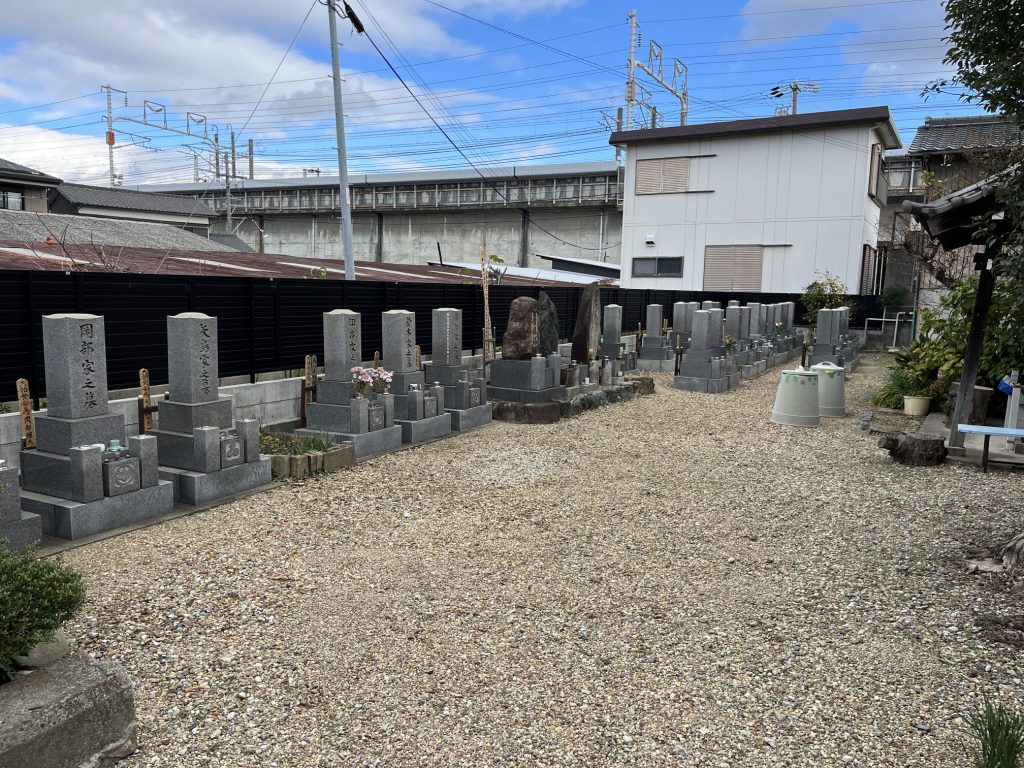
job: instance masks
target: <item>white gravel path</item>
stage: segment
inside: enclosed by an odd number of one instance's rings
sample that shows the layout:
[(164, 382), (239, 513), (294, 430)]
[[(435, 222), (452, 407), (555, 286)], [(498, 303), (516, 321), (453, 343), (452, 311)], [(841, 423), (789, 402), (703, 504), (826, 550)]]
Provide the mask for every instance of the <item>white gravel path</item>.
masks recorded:
[(72, 551), (65, 558), (88, 576), (89, 602), (68, 633), (92, 653), (122, 662), (136, 682), (142, 746), (123, 768), (198, 766), (306, 768), (317, 766), (968, 766), (959, 715), (986, 695), (1019, 704), (1023, 663), (1016, 649), (993, 642), (974, 622), (979, 614), (1024, 612), (1003, 580), (964, 573), (960, 547), (995, 541), (1024, 527), (1022, 476), (959, 465), (913, 469), (896, 466), (860, 428), (859, 412), (882, 376), (869, 368), (849, 380), (850, 417), (808, 431), (768, 423), (777, 373), (718, 397), (674, 391), (660, 375), (658, 393), (548, 426), (501, 424)]

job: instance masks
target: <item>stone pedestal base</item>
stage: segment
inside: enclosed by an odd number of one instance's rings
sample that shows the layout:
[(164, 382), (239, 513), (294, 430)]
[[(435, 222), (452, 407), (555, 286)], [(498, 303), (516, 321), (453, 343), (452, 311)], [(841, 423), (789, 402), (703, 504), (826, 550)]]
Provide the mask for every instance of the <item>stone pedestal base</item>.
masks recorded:
[(350, 433), (342, 433), (310, 429), (298, 429), (294, 433), (301, 437), (317, 436), (325, 434), (337, 443), (346, 442), (352, 442), (356, 459), (396, 450), (402, 445), (402, 428), (398, 425), (369, 432), (356, 434)]
[(116, 496), (102, 498), (96, 501), (81, 503), (62, 498), (29, 491), (22, 491), (22, 509), (40, 515), (43, 533), (70, 540), (76, 540), (101, 532), (171, 513), (174, 508), (173, 486), (170, 482), (161, 480), (156, 485)]
[(42, 533), (42, 522), (40, 516), (26, 511), (21, 511), (19, 518), (8, 522), (0, 522), (0, 547), (5, 545), (15, 552), (27, 546), (34, 546), (40, 542)]
[(451, 415), (447, 412), (439, 415), (417, 420), (396, 420), (396, 425), (401, 426), (402, 442), (408, 444), (415, 444), (442, 437), (452, 432)]
[(489, 402), (484, 404), (466, 409), (447, 409), (446, 411), (451, 417), (451, 427), (453, 431), (460, 432), (467, 431), (491, 422), (492, 420), (492, 406)]
[(193, 506), (201, 506), (223, 498), (254, 490), (271, 483), (271, 460), (267, 457), (261, 456), (258, 460), (208, 473), (202, 473), (171, 467), (159, 467), (160, 478), (172, 484), (174, 501)]
[(636, 370), (643, 371), (675, 373), (675, 360), (674, 356), (668, 359), (659, 359), (638, 357), (636, 361)]
[(507, 387), (498, 387), (491, 385), (488, 389), (488, 398), (493, 401), (501, 401), (531, 403), (546, 402), (566, 398), (566, 388), (561, 385), (538, 390)]
[(83, 653), (74, 653), (30, 675), (0, 687), (0, 711), (5, 712), (0, 724), (0, 765), (12, 767), (55, 768), (108, 765), (136, 750), (136, 724), (132, 684), (123, 668), (111, 662), (95, 660)]

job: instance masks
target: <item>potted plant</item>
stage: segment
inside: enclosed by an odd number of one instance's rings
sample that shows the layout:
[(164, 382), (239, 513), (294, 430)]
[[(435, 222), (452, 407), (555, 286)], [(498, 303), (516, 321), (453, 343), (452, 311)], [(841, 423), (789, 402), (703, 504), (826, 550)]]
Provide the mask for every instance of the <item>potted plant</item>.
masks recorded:
[(922, 417), (927, 416), (932, 402), (933, 390), (931, 386), (919, 384), (910, 388), (903, 396), (903, 410), (906, 415), (916, 417)]

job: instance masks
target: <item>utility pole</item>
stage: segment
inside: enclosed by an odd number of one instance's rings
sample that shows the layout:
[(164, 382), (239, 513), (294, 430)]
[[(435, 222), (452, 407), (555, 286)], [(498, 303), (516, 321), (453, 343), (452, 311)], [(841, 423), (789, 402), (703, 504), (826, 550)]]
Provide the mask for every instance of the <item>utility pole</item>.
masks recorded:
[(775, 98), (782, 98), (788, 89), (791, 93), (791, 97), (792, 101), (790, 114), (796, 115), (798, 111), (798, 96), (801, 91), (807, 91), (812, 93), (816, 93), (820, 91), (820, 87), (816, 84), (812, 82), (802, 82), (795, 80), (790, 83), (774, 86), (768, 93)]
[(118, 89), (113, 89), (108, 83), (100, 88), (106, 91), (106, 124), (107, 128), (106, 133), (105, 140), (108, 150), (109, 186), (112, 187), (116, 186), (116, 177), (114, 167), (114, 158), (115, 134), (113, 128), (114, 123), (112, 93), (115, 91), (125, 96), (125, 105), (127, 105), (127, 93)]
[(639, 69), (658, 85), (680, 101), (679, 125), (686, 125), (688, 114), (688, 68), (677, 58), (673, 59), (670, 79), (666, 79), (663, 47), (653, 40), (648, 41), (648, 54), (646, 62), (636, 60), (636, 51), (642, 42), (642, 35), (635, 10), (629, 13), (630, 31), (629, 56), (627, 67), (626, 102), (626, 131), (631, 130), (633, 107), (637, 104), (648, 109), (652, 115), (652, 127), (656, 127), (656, 106), (638, 95), (638, 90), (647, 94), (648, 98), (653, 99), (653, 95), (636, 82), (636, 70)]
[[(346, 281), (355, 280), (353, 254), (351, 217), (348, 196), (348, 180), (346, 147), (343, 117), (343, 107), (340, 72), (335, 0), (326, 0), (329, 17), (329, 23), (336, 132), (339, 172), (339, 196), (341, 220), (340, 225)], [(357, 32), (362, 30), (362, 25), (347, 6), (346, 12)]]
[(629, 15), (630, 29), (629, 55), (627, 66), (626, 101), (626, 110), (625, 131), (631, 130), (633, 104), (636, 97), (635, 68), (635, 50), (637, 42), (638, 28), (636, 11), (632, 10)]
[(254, 143), (253, 139), (248, 139), (248, 176), (250, 180), (254, 179)]
[[(229, 171), (229, 153), (225, 151), (224, 161), (225, 171), (224, 177), (225, 181), (226, 209), (226, 218), (227, 232), (231, 233), (233, 229), (232, 224), (232, 212), (231, 189), (231, 183), (232, 175)], [(232, 145), (234, 142), (234, 135), (232, 132)]]
[(237, 177), (237, 168), (236, 163), (237, 159), (236, 148), (236, 139), (235, 132), (231, 131), (230, 135), (231, 147), (231, 164), (230, 175), (233, 177)]

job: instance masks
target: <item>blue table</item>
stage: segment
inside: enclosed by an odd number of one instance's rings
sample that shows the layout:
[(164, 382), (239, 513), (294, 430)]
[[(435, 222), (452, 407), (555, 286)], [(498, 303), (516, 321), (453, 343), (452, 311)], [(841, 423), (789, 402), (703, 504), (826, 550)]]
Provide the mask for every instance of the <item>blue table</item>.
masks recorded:
[(983, 472), (987, 472), (987, 468), (989, 452), (989, 445), (991, 436), (997, 436), (1009, 438), (1024, 437), (1024, 429), (1001, 427), (995, 427), (983, 425), (959, 424), (957, 427), (958, 431), (965, 434), (979, 434), (984, 435), (984, 442), (982, 458), (982, 466)]

